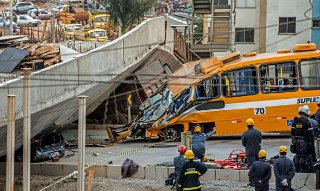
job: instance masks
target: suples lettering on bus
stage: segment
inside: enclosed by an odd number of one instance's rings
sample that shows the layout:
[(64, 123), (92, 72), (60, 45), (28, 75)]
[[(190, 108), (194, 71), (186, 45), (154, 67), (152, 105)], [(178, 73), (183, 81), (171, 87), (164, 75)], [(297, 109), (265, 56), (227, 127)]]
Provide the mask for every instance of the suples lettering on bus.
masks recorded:
[(299, 104), (312, 103), (317, 102), (318, 99), (320, 99), (320, 97), (311, 97), (307, 98), (300, 98), (297, 100), (297, 104)]

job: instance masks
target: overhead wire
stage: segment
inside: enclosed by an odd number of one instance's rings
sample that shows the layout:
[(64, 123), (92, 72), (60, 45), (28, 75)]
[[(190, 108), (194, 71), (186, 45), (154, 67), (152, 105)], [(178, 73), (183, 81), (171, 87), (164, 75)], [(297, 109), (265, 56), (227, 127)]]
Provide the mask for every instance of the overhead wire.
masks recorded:
[[(115, 48), (104, 50), (101, 49), (101, 50), (94, 49), (89, 52), (83, 53), (79, 53), (83, 55), (80, 55), (81, 56), (86, 55), (86, 54), (94, 52), (104, 52), (120, 50), (135, 48), (148, 47), (155, 45), (158, 45), (160, 42), (156, 43), (151, 43), (139, 45), (129, 46), (117, 48)], [(262, 29), (275, 27), (280, 25), (284, 25), (292, 23), (302, 22), (307, 21), (313, 19), (317, 19), (318, 17), (316, 18), (311, 18), (301, 19), (296, 21), (292, 21), (284, 23), (274, 24), (269, 25), (260, 27), (256, 27), (252, 29), (256, 29), (260, 30)], [(79, 56), (79, 54), (78, 52), (76, 53), (69, 53), (61, 54), (64, 56), (73, 56), (71, 55)], [(13, 58), (6, 60), (0, 60), (0, 64), (1, 62), (14, 61), (20, 61), (20, 60)], [(221, 35), (221, 36), (225, 36), (226, 34), (230, 34), (235, 33), (237, 32), (226, 32), (222, 34)], [(170, 44), (168, 43), (173, 43), (176, 41), (167, 41), (163, 43), (165, 43)], [(244, 28), (242, 32), (246, 31), (245, 30)], [(241, 32), (241, 30), (237, 31), (240, 32)], [(294, 35), (296, 34), (291, 34)], [(215, 35), (218, 36), (220, 35)]]

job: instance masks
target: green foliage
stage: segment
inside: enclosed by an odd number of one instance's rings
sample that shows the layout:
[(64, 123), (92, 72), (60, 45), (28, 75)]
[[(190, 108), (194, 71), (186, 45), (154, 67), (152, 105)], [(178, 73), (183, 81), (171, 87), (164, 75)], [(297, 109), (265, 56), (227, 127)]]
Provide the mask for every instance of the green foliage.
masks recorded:
[(110, 16), (115, 26), (119, 24), (120, 25), (122, 34), (123, 34), (129, 30), (132, 26), (132, 25), (137, 23), (142, 20), (144, 16), (153, 6), (155, 2), (155, 0), (106, 0), (106, 2), (109, 6)]

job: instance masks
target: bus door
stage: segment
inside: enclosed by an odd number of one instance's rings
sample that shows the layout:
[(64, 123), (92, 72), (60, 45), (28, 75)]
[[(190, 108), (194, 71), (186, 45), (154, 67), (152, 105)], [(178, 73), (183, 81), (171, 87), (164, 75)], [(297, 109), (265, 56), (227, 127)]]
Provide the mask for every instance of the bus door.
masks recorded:
[(214, 75), (200, 82), (194, 86), (194, 95), (195, 101), (194, 105), (196, 105), (195, 108), (195, 113), (191, 116), (189, 127), (192, 132), (194, 128), (194, 127), (197, 123), (201, 124), (204, 133), (205, 132), (206, 133), (210, 131), (215, 131), (215, 121), (217, 120), (214, 116), (210, 115), (212, 114), (212, 110), (216, 110), (220, 109), (224, 107), (224, 103), (222, 100), (218, 100), (218, 99), (220, 95), (220, 88), (219, 77), (218, 75)]

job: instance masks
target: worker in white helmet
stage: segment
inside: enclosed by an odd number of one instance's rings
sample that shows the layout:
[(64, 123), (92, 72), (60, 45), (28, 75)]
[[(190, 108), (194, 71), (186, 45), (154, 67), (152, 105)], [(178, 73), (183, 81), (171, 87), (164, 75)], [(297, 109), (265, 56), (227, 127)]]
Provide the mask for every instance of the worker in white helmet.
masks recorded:
[(292, 124), (291, 131), (293, 149), (291, 149), (291, 152), (295, 153), (294, 162), (296, 169), (297, 172), (307, 172), (307, 162), (312, 159), (312, 144), (314, 144), (314, 133), (313, 128), (310, 121), (307, 116), (308, 116), (309, 112), (307, 108), (305, 107), (300, 107), (298, 111), (299, 115), (299, 116), (295, 117)]
[(318, 110), (317, 111), (315, 115), (315, 119), (318, 123), (319, 125), (320, 123), (320, 96), (317, 101)]

